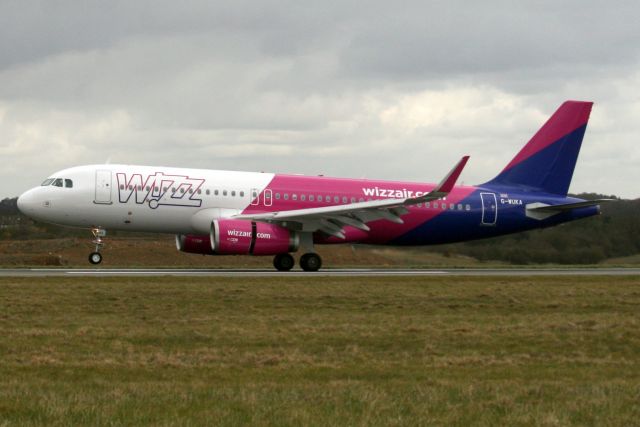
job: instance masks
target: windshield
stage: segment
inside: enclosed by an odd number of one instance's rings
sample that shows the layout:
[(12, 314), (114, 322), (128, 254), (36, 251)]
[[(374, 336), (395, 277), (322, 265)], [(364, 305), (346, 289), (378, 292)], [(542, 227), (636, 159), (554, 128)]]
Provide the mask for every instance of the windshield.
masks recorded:
[(51, 184), (54, 180), (53, 178), (49, 178), (45, 180), (41, 185), (42, 186), (47, 186)]

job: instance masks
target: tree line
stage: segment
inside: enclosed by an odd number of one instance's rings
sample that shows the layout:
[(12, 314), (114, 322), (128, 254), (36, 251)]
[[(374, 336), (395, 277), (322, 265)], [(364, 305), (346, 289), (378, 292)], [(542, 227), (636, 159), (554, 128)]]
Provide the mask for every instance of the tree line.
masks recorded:
[[(450, 255), (454, 254), (470, 256), (480, 260), (495, 260), (518, 264), (554, 263), (567, 264), (593, 264), (609, 258), (630, 256), (640, 254), (640, 199), (630, 200), (623, 200), (616, 197), (590, 193), (575, 195), (585, 199), (608, 198), (617, 199), (613, 202), (603, 204), (601, 215), (567, 223), (551, 228), (524, 232), (495, 238), (429, 247), (429, 251)], [(69, 237), (87, 237), (87, 231), (62, 227), (35, 222), (21, 214), (17, 209), (16, 198), (6, 198), (0, 202), (0, 239), (35, 239)], [(136, 235), (133, 233), (110, 233), (110, 235)]]

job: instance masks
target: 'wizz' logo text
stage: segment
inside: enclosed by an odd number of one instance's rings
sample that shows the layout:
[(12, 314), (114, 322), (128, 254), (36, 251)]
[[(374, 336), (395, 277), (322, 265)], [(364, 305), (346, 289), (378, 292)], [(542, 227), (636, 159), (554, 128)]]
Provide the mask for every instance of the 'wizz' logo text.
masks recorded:
[(205, 180), (181, 175), (168, 175), (161, 172), (156, 173), (145, 177), (141, 174), (133, 174), (128, 177), (126, 173), (116, 173), (119, 199), (119, 203), (127, 203), (132, 199), (138, 204), (148, 203), (150, 208), (155, 209), (160, 205), (173, 206), (200, 207), (202, 205), (201, 192), (201, 187)]

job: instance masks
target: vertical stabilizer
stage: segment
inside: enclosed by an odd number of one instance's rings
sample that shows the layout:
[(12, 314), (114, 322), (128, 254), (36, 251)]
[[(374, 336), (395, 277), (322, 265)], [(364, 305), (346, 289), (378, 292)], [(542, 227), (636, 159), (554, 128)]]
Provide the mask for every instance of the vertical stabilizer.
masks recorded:
[(566, 101), (558, 109), (504, 169), (499, 175), (484, 185), (494, 186), (519, 187), (536, 191), (542, 191), (565, 196), (568, 191), (583, 138), (593, 103), (580, 101)]

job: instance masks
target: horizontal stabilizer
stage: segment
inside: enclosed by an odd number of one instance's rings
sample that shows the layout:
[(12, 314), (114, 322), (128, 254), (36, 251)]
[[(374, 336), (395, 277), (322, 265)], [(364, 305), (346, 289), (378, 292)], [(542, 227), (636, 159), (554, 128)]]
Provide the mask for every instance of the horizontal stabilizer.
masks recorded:
[(593, 206), (597, 206), (604, 203), (616, 200), (614, 199), (598, 199), (594, 200), (591, 200), (579, 202), (554, 205), (549, 205), (542, 203), (533, 203), (526, 205), (526, 213), (528, 217), (541, 220), (556, 214), (578, 208)]

